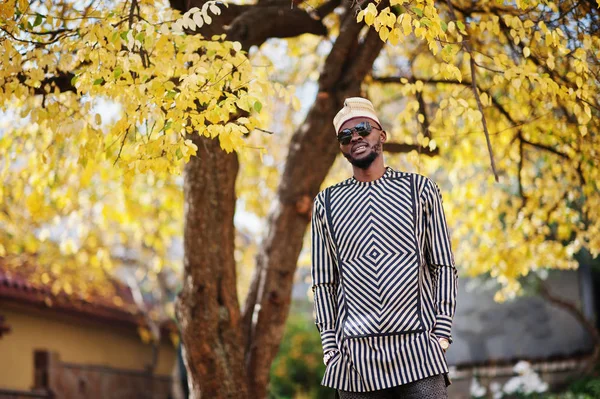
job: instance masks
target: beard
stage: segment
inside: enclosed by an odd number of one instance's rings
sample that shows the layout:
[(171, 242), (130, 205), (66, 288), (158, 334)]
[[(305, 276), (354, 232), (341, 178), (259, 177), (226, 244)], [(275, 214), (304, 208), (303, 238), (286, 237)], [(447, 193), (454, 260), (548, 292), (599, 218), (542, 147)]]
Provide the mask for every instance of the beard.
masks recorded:
[(351, 155), (351, 153), (347, 153), (342, 151), (343, 156), (354, 166), (364, 170), (368, 168), (381, 153), (382, 149), (382, 143), (380, 139), (376, 144), (370, 147), (370, 151), (367, 155), (360, 158), (356, 158)]

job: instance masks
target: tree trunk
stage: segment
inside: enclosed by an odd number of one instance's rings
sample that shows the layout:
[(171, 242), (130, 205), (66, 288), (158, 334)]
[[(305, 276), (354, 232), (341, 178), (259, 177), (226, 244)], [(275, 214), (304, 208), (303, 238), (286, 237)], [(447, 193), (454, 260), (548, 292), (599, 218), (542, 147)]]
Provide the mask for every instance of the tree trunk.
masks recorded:
[(239, 166), (236, 154), (227, 154), (220, 149), (219, 141), (195, 135), (192, 140), (198, 147), (198, 153), (185, 167), (184, 193), (185, 197), (184, 258), (184, 275), (183, 286), (177, 305), (177, 314), (181, 327), (181, 334), (186, 354), (184, 358), (190, 381), (190, 398), (228, 398), (243, 399), (248, 397), (243, 357), (243, 341), (241, 331), (239, 302), (237, 297), (234, 252), (234, 239), (235, 181)]

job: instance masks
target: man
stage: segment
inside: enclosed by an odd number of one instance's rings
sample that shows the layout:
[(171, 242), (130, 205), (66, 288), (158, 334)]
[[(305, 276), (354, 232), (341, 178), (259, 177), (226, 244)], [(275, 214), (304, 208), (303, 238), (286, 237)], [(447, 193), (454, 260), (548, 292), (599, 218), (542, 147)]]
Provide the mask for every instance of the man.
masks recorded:
[(341, 399), (378, 399), (382, 398), (433, 399), (447, 398), (448, 370), (444, 352), (452, 341), (451, 330), (457, 291), (457, 276), (439, 188), (431, 179), (417, 174), (397, 171), (384, 165), (382, 146), (387, 137), (370, 101), (363, 98), (348, 98), (333, 121), (341, 151), (353, 166), (353, 176), (318, 193), (313, 206), (312, 221), (312, 273), (317, 327), (320, 331), (326, 368), (322, 384), (337, 389)]

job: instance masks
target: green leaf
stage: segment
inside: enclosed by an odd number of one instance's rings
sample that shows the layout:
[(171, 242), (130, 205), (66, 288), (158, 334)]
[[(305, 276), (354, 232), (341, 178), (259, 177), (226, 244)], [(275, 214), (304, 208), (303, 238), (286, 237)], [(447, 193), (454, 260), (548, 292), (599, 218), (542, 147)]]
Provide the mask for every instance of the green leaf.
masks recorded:
[(177, 157), (177, 159), (181, 159), (183, 156), (183, 154), (180, 148), (179, 147), (176, 151), (176, 153), (175, 153)]
[(171, 99), (175, 97), (177, 93), (177, 92), (173, 90), (169, 90), (166, 95), (166, 97)]
[(428, 27), (431, 27), (432, 23), (431, 22), (428, 18), (425, 17), (420, 20), (420, 23)]
[(127, 37), (128, 31), (124, 31), (126, 32), (122, 32), (121, 31), (120, 36), (123, 40), (127, 40)]
[(163, 130), (165, 131), (169, 129), (171, 127), (172, 123), (172, 121), (168, 121), (164, 126)]
[(458, 29), (459, 27), (459, 30), (463, 31), (465, 30), (465, 26), (463, 22), (461, 21), (457, 21), (457, 24), (456, 22)]
[(444, 32), (446, 32), (448, 28), (447, 22), (446, 24), (445, 21), (442, 20), (441, 23), (441, 27)]
[(423, 15), (423, 10), (417, 7), (413, 7), (412, 10), (412, 11), (420, 17), (424, 16)]
[(71, 80), (71, 85), (74, 86), (75, 86), (76, 82), (78, 77), (75, 75), (74, 75)]
[(257, 112), (261, 112), (262, 108), (262, 104), (258, 101), (257, 100), (254, 104), (254, 108), (256, 111)]
[(93, 85), (102, 85), (100, 84), (104, 83), (104, 79), (103, 78), (99, 78), (99, 79), (94, 80)]
[(119, 78), (123, 71), (121, 67), (119, 66), (117, 66), (114, 71), (113, 74), (113, 75), (115, 79)]
[(144, 32), (142, 32), (138, 33), (135, 37), (135, 40), (137, 40), (141, 42), (143, 42), (144, 38), (145, 37)]
[(44, 16), (38, 13), (34, 22), (33, 26), (35, 27), (41, 25), (43, 21), (44, 17)]

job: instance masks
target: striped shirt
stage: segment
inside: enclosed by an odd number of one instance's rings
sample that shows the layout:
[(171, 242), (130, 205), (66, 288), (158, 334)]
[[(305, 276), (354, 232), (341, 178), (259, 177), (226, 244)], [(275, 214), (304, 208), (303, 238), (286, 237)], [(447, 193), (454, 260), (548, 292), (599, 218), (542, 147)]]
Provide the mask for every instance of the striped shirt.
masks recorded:
[(452, 343), (451, 326), (455, 308), (457, 288), (457, 275), (439, 188), (432, 180), (419, 174), (402, 172), (386, 167), (385, 175), (375, 181), (363, 182), (351, 177), (318, 193), (313, 204), (312, 221), (312, 272), (316, 325), (320, 332), (324, 352), (336, 351), (328, 362), (322, 384), (337, 389), (356, 392), (365, 392), (389, 388), (449, 371), (438, 337), (445, 337)]

